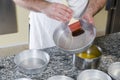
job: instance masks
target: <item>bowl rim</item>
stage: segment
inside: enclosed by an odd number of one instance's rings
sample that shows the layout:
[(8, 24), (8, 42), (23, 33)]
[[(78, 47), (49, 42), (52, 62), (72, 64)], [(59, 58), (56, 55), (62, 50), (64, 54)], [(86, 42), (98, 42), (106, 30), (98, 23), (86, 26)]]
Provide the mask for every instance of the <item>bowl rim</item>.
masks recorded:
[(113, 75), (113, 73), (111, 73), (111, 68), (114, 66), (119, 64), (120, 66), (120, 62), (113, 62), (113, 64), (112, 62), (108, 68), (108, 73), (112, 78), (117, 79), (116, 76)]
[(73, 78), (63, 75), (55, 75), (50, 77), (46, 80), (52, 80), (50, 79), (56, 77), (60, 78), (60, 77), (69, 79), (70, 80), (75, 80)]
[[(29, 50), (25, 50), (20, 52), (14, 56), (14, 62), (17, 66), (22, 68), (26, 70), (30, 70), (42, 68), (47, 65), (48, 65), (48, 64), (50, 61), (50, 55), (46, 52), (42, 50), (38, 49), (27, 49)], [(19, 65), (18, 62), (16, 62), (17, 57), (22, 54), (24, 54), (30, 51), (39, 51), (44, 53), (47, 57), (46, 60), (47, 58), (47, 62), (45, 62), (45, 64), (40, 67), (36, 68), (26, 68), (22, 66)]]
[(19, 78), (14, 80), (24, 80), (22, 79), (27, 80), (33, 80), (29, 78)]
[(106, 73), (100, 70), (96, 69), (88, 69), (84, 70), (78, 74), (77, 79), (78, 80), (79, 80), (80, 75), (85, 73), (89, 71), (91, 72), (95, 71), (93, 72), (98, 72), (104, 74), (108, 80), (112, 80), (112, 78)]
[[(99, 46), (95, 45), (91, 45), (94, 46), (101, 52), (99, 56), (94, 58), (90, 58), (90, 59), (89, 58), (85, 58), (79, 57), (81, 59), (85, 60), (95, 60), (102, 57), (103, 50), (102, 52), (102, 50)], [(76, 54), (78, 54), (77, 52)], [(76, 57), (77, 57), (77, 56), (76, 55)]]

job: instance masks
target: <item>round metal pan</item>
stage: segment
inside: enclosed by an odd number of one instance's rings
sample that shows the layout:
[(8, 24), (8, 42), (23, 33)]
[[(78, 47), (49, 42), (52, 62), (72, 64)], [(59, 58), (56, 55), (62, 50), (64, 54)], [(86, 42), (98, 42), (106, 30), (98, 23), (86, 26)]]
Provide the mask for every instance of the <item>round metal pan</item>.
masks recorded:
[(48, 55), (49, 54), (43, 51), (39, 50), (35, 49), (37, 50), (26, 50), (20, 53), (15, 56), (14, 61), (18, 68), (18, 70), (26, 74), (33, 74), (42, 73), (47, 66), (48, 62), (49, 64), (50, 56)]
[(54, 76), (53, 76), (47, 79), (48, 80), (75, 80), (70, 77), (62, 75), (56, 75)]
[(96, 30), (95, 26), (87, 22), (86, 20), (80, 19), (81, 28), (84, 30), (84, 33), (77, 36), (72, 36), (72, 33), (70, 29), (67, 24), (63, 24), (65, 23), (61, 24), (58, 28), (57, 27), (53, 35), (53, 39), (57, 47), (58, 47), (62, 50), (67, 51), (69, 53), (75, 53), (82, 52), (88, 49), (92, 44), (95, 38), (96, 34)]

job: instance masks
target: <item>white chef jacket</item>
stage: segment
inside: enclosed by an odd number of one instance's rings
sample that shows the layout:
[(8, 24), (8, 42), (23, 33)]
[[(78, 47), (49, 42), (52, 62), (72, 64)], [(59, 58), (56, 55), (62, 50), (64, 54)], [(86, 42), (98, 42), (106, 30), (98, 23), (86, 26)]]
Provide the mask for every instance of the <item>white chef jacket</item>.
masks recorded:
[[(61, 23), (61, 22), (48, 17), (44, 14), (43, 13), (31, 11), (29, 16), (30, 18), (30, 22), (29, 20), (30, 26), (30, 40), (29, 44), (30, 42), (29, 47), (31, 49), (40, 49), (47, 48), (55, 46), (55, 44), (53, 40), (53, 34), (55, 30)], [(84, 11), (87, 5), (88, 1), (89, 0), (67, 0), (69, 6), (74, 12), (73, 17), (75, 18), (79, 18), (82, 14)], [(48, 0), (46, 1), (52, 2), (63, 3), (63, 0)]]

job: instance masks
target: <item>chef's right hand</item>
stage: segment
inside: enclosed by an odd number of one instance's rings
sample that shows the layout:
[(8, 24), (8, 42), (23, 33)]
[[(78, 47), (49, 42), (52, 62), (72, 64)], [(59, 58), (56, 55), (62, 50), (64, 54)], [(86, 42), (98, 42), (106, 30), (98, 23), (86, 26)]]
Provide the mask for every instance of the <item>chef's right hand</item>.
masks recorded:
[(73, 12), (72, 9), (71, 9), (63, 4), (57, 3), (49, 3), (48, 6), (47, 4), (45, 8), (40, 11), (45, 14), (49, 17), (55, 19), (59, 21), (65, 22), (69, 21), (72, 17)]

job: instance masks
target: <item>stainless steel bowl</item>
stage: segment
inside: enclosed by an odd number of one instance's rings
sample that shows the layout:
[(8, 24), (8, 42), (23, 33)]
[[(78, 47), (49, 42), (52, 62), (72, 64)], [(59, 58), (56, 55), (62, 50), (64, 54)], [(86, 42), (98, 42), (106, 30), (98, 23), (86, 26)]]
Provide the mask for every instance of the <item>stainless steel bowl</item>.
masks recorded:
[(108, 68), (108, 74), (113, 78), (116, 80), (120, 80), (120, 62), (114, 62), (116, 63), (112, 63)]
[(29, 78), (20, 78), (18, 79), (14, 79), (17, 80), (33, 80)]
[(26, 74), (33, 74), (42, 73), (47, 66), (48, 62), (49, 64), (50, 56), (49, 57), (48, 53), (45, 52), (40, 50), (26, 50), (16, 55), (14, 59), (15, 64), (18, 66), (19, 71), (20, 71)]
[(71, 78), (63, 75), (55, 75), (57, 76), (53, 76), (47, 79), (48, 80), (75, 80)]
[(57, 47), (58, 47), (63, 50), (68, 52), (68, 53), (70, 52), (75, 53), (84, 51), (88, 49), (92, 44), (92, 42), (93, 42), (96, 35), (96, 30), (94, 26), (95, 25), (93, 25), (82, 19), (80, 19), (81, 26), (84, 31), (84, 33), (77, 36), (72, 36), (72, 33), (67, 24), (64, 24), (64, 23), (59, 26), (55, 31), (53, 34), (53, 39)]
[(81, 70), (82, 69), (95, 69), (99, 67), (100, 62), (102, 54), (102, 51), (100, 47), (95, 45), (92, 45), (90, 48), (85, 51), (80, 53), (74, 54), (73, 61), (74, 65), (79, 69)]
[(110, 76), (103, 72), (99, 70), (93, 69), (89, 69), (87, 70), (82, 71), (79, 75), (78, 74), (77, 80), (112, 80)]

